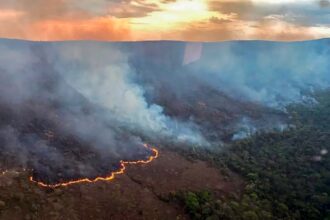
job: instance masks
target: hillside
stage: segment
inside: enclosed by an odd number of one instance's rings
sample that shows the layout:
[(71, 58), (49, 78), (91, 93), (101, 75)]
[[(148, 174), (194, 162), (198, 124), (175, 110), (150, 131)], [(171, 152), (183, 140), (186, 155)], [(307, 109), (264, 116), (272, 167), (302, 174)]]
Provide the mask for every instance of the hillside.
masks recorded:
[(328, 74), (330, 53), (328, 39), (314, 41), (287, 43), (256, 41), (245, 41), (214, 43), (156, 42), (113, 43), (107, 42), (30, 42), (2, 39), (0, 45), (0, 170), (0, 218), (23, 219), (104, 219), (110, 216), (116, 219), (234, 219), (329, 219), (328, 176), (329, 94), (330, 74)]

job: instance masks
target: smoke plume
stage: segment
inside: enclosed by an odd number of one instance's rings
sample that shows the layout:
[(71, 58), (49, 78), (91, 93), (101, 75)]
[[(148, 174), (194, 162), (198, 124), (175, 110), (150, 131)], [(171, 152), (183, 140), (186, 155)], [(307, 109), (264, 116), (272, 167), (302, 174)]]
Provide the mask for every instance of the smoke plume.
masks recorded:
[(142, 145), (146, 142), (164, 145), (213, 147), (249, 136), (260, 130), (285, 129), (288, 125), (288, 117), (285, 111), (287, 105), (296, 102), (316, 104), (312, 97), (313, 90), (328, 88), (330, 83), (329, 64), (329, 40), (324, 40), (294, 43), (256, 42), (191, 43), (177, 42), (148, 42), (126, 43), (84, 42), (70, 42), (42, 43), (6, 40), (0, 40), (0, 142), (2, 147), (1, 160), (4, 167), (20, 166), (33, 169), (35, 178), (49, 183), (81, 177), (94, 177), (107, 174), (112, 170), (118, 169), (120, 160), (146, 159), (152, 153)]

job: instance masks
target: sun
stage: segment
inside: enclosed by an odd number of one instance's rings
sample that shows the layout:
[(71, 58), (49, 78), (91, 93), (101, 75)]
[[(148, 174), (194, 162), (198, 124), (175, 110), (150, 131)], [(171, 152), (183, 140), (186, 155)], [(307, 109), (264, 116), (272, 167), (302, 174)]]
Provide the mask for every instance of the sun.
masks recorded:
[(173, 11), (174, 12), (188, 12), (193, 13), (193, 12), (197, 13), (202, 12), (207, 12), (208, 10), (207, 3), (206, 5), (205, 1), (199, 0), (180, 0), (175, 2), (174, 2), (167, 5), (167, 7), (166, 7), (169, 12)]
[[(177, 27), (194, 22), (202, 21), (207, 20), (211, 17), (214, 16), (214, 12), (210, 12), (208, 8), (207, 0), (177, 0), (172, 2), (166, 3), (160, 5), (160, 10), (149, 14), (148, 16), (142, 18), (134, 19), (133, 23), (142, 24), (149, 26), (147, 28), (153, 29), (157, 28), (157, 30), (162, 30), (170, 28)], [(143, 27), (146, 28), (146, 26)]]

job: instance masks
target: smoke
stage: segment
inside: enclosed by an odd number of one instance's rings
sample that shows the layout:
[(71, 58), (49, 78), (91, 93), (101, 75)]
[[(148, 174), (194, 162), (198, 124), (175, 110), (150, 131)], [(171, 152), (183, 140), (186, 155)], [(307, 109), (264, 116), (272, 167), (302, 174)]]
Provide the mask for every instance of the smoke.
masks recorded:
[(126, 131), (117, 123), (109, 118), (102, 116), (108, 111), (95, 105), (89, 100), (78, 92), (64, 80), (54, 67), (55, 63), (48, 54), (52, 51), (46, 51), (43, 46), (25, 42), (3, 41), (0, 46), (1, 50), (0, 61), (1, 68), (0, 73), (0, 141), (2, 148), (1, 160), (3, 167), (24, 167), (33, 169), (37, 179), (41, 179), (52, 184), (60, 179), (69, 179), (83, 177), (93, 177), (98, 174), (107, 175), (111, 169), (116, 169), (120, 160), (130, 160), (138, 158), (145, 159), (150, 152), (144, 148), (142, 139), (138, 136)]
[(298, 102), (310, 105), (317, 104), (313, 97), (314, 90), (328, 88), (330, 83), (329, 64), (329, 40), (284, 43), (259, 41), (244, 41), (213, 43), (156, 42), (145, 42), (125, 45), (121, 47), (130, 52), (130, 68), (135, 69), (138, 80), (146, 92), (146, 97), (159, 105), (163, 106), (165, 112), (175, 118), (185, 118), (190, 120), (202, 127), (203, 133), (208, 138), (218, 140), (232, 139), (245, 125), (243, 118), (248, 118), (250, 124), (256, 131), (263, 130), (282, 129), (287, 127), (289, 122), (286, 112), (287, 105)]
[(153, 103), (148, 103), (145, 97), (145, 92), (144, 87), (138, 84), (134, 70), (129, 64), (128, 58), (128, 54), (118, 47), (101, 44), (85, 43), (81, 44), (77, 43), (72, 45), (56, 45), (53, 49), (59, 58), (55, 65), (58, 71), (68, 83), (92, 102), (104, 107), (111, 111), (111, 117), (123, 126), (134, 132), (139, 132), (148, 137), (155, 140), (161, 138), (164, 142), (167, 138), (174, 142), (181, 143), (199, 145), (207, 145), (207, 142), (198, 131), (198, 128), (190, 122), (182, 122), (165, 115), (161, 106)]
[(197, 77), (219, 90), (223, 91), (234, 98), (246, 100), (261, 103), (269, 107), (283, 109), (287, 105), (294, 102), (302, 102), (307, 101), (312, 102), (308, 96), (315, 89), (320, 89), (329, 87), (330, 83), (329, 64), (329, 40), (321, 40), (319, 41), (313, 41), (297, 43), (247, 42), (228, 42), (221, 44), (204, 44), (203, 54), (200, 60), (190, 65), (187, 71)]
[(14, 163), (24, 167), (33, 168), (38, 178), (53, 183), (60, 179), (70, 179), (74, 177), (92, 177), (98, 174), (108, 174), (109, 169), (116, 169), (120, 160), (143, 159), (151, 153), (141, 146), (146, 142), (180, 145), (208, 146), (234, 140), (245, 138), (260, 130), (279, 129), (286, 129), (285, 107), (290, 103), (301, 102), (308, 104), (316, 104), (311, 95), (315, 90), (329, 87), (330, 82), (329, 65), (329, 40), (294, 43), (250, 42), (234, 42), (195, 44), (186, 49), (186, 43), (169, 42), (113, 43), (83, 42), (35, 43), (19, 41), (0, 40), (0, 143), (3, 150), (1, 155), (2, 163), (9, 167)]
[(238, 126), (238, 132), (233, 135), (232, 140), (239, 140), (244, 139), (254, 134), (257, 130), (257, 128), (252, 124), (248, 118), (244, 117), (243, 117), (241, 121), (239, 122), (237, 126)]
[(235, 124), (234, 129), (235, 133), (232, 136), (232, 140), (235, 141), (245, 139), (255, 134), (259, 131), (271, 131), (269, 130), (276, 131), (283, 131), (289, 127), (289, 126), (281, 121), (277, 120), (264, 121), (263, 123), (259, 124), (250, 118), (244, 116)]
[[(34, 169), (36, 177), (50, 183), (54, 183), (59, 179), (69, 179), (81, 177), (92, 177), (97, 174), (108, 174), (109, 170), (117, 168), (119, 161), (146, 158), (150, 152), (142, 146), (144, 141), (157, 143), (168, 144), (172, 143), (190, 145), (207, 146), (207, 142), (199, 132), (197, 126), (190, 122), (173, 119), (165, 114), (162, 107), (146, 100), (144, 88), (136, 82), (134, 71), (130, 66), (128, 60), (128, 54), (115, 46), (95, 43), (62, 43), (56, 44), (9, 41), (3, 40), (0, 44), (1, 51), (0, 60), (1, 77), (0, 86), (0, 130), (4, 152), (2, 157), (11, 158), (16, 153), (20, 155), (14, 160), (17, 165)], [(11, 162), (4, 166), (10, 166)]]

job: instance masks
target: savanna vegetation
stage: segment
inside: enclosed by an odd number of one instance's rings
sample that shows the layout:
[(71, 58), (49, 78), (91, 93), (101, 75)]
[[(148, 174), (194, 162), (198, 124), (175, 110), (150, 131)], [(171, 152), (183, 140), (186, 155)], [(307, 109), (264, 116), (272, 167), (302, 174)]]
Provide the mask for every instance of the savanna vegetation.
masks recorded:
[(310, 220), (317, 219), (330, 219), (330, 98), (330, 91), (325, 91), (314, 94), (318, 104), (313, 105), (297, 104), (287, 107), (294, 126), (284, 131), (276, 131), (264, 133), (259, 133), (249, 138), (237, 142), (219, 153), (200, 151), (189, 152), (190, 156), (207, 160), (219, 167), (222, 171), (227, 169), (236, 172), (245, 179), (245, 187), (243, 193), (229, 195), (225, 198), (217, 198), (213, 192), (176, 192), (170, 196), (170, 200), (182, 205), (190, 216), (194, 219), (237, 219), (250, 220), (285, 219), (289, 220), (302, 219)]

